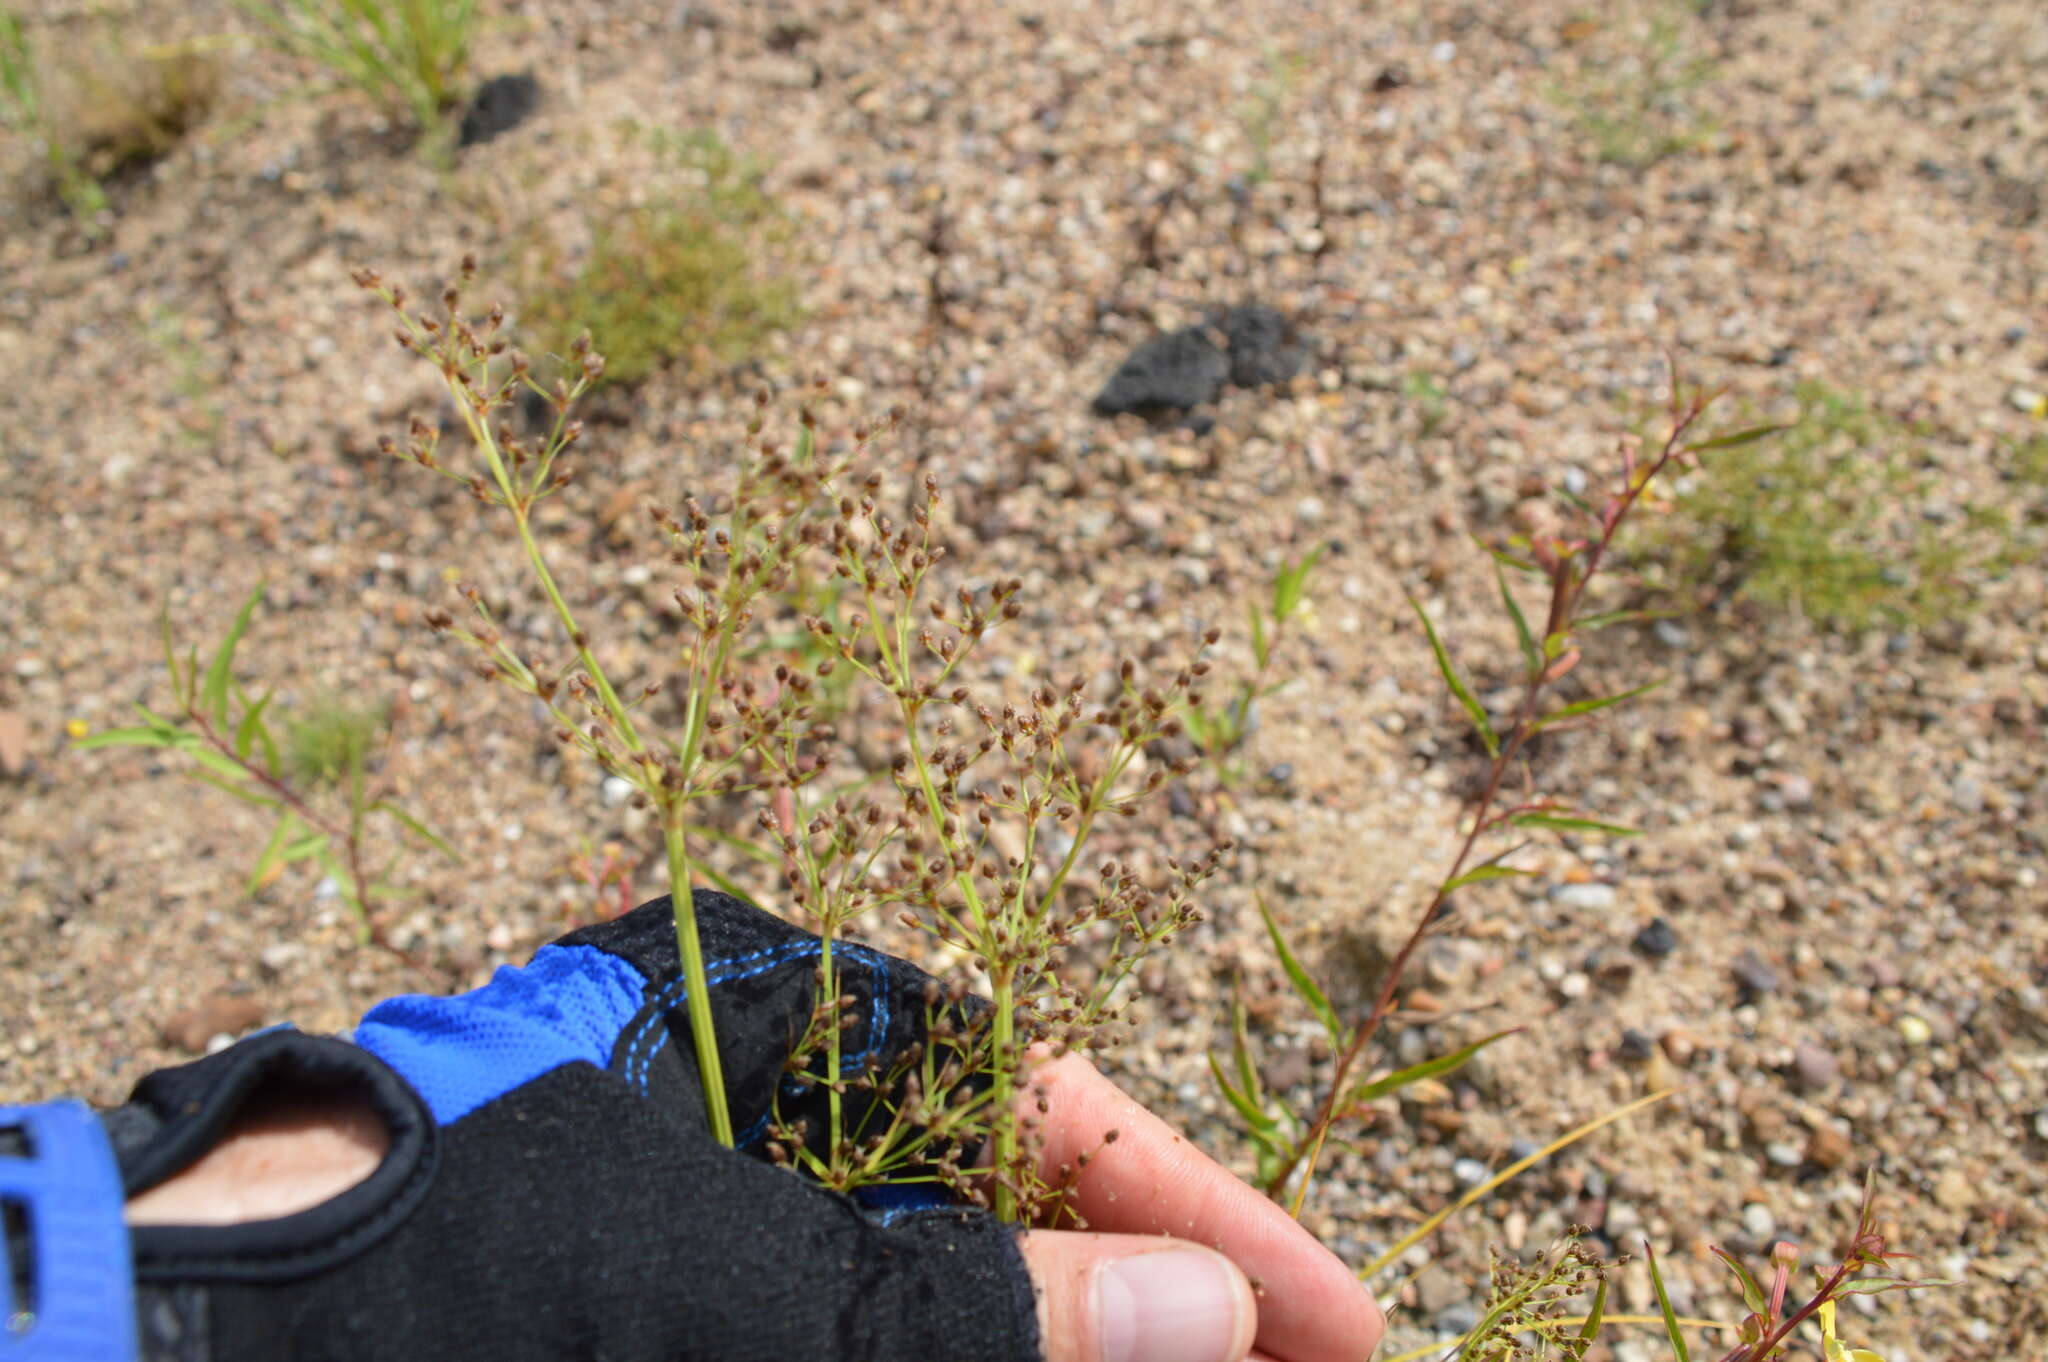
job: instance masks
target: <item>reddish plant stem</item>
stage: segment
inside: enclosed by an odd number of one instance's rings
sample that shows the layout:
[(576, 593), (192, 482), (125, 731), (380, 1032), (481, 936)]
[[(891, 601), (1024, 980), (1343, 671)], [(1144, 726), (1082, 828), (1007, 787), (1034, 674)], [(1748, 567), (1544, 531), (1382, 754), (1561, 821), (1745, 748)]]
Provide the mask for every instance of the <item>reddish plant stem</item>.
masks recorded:
[[(1328, 1088), (1308, 1129), (1264, 1190), (1276, 1199), (1309, 1150), (1320, 1148), (1338, 1113), (1353, 1070), (1391, 1011), (1400, 981), (1448, 898), (1451, 886), (1463, 872), (1481, 835), (1500, 822), (1492, 810), (1505, 776), (1527, 739), (1543, 691), (1555, 676), (1547, 663), (1528, 677), (1506, 738), (1491, 765), (1485, 785), (1473, 808), (1472, 825), (1451, 865), (1409, 935), (1388, 966), (1372, 1008), (1340, 1056)], [(1685, 435), (1718, 394), (1699, 393), (1682, 410), (1674, 407), (1673, 424), (1647, 474), (1636, 479), (1632, 455), (1625, 461), (1623, 490), (1601, 512), (1601, 534), (1586, 547), (1582, 568), (1577, 568), (1572, 554), (1555, 559), (1551, 571), (1552, 592), (1542, 638), (1547, 639), (1569, 629), (1589, 583), (1599, 569), (1618, 530), (1651, 482), (1679, 455)]]
[(204, 712), (187, 703), (184, 714), (218, 753), (233, 761), (310, 827), (342, 843), (369, 941), (417, 971), (429, 975), (437, 973), (424, 960), (389, 939), (373, 913), (363, 866), (359, 821), (353, 818), (345, 831), (315, 811), (298, 792), (266, 770), (247, 761), (215, 727)]

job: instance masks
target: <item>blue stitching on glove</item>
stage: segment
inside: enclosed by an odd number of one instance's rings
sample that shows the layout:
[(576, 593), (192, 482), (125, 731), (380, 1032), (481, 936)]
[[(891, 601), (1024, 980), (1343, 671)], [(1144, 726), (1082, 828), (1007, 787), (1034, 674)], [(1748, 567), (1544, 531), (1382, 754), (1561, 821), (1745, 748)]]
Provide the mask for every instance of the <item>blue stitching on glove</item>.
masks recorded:
[[(646, 1095), (651, 1087), (651, 1063), (670, 1036), (662, 1021), (687, 999), (687, 980), (679, 977), (663, 987), (653, 1000), (660, 1010), (647, 1018), (627, 1043), (626, 1077)], [(880, 1048), (887, 1031), (890, 1015), (888, 958), (870, 949), (850, 943), (841, 943), (836, 949), (868, 967), (871, 974), (871, 1008), (867, 1043), (860, 1051), (842, 1055), (841, 1074), (860, 1068)], [(706, 970), (708, 986), (713, 987), (760, 975), (792, 961), (822, 954), (821, 942), (810, 941), (769, 948), (709, 963)], [(763, 962), (736, 973), (725, 972), (731, 967), (757, 961)]]

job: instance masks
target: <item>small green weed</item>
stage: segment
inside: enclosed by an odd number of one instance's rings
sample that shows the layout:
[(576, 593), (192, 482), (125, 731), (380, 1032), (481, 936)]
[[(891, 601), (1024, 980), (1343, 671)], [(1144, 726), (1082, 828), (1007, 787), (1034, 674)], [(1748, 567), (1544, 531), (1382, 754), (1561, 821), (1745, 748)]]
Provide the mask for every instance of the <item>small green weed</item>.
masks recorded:
[(1429, 371), (1417, 369), (1408, 373), (1402, 380), (1401, 393), (1416, 413), (1421, 436), (1429, 439), (1440, 431), (1449, 413), (1448, 389)]
[(477, 14), (476, 0), (235, 0), (241, 11), (260, 25), (268, 41), (279, 50), (327, 70), (337, 86), (356, 89), (390, 115), (416, 126), (433, 143), (446, 131), (447, 114), (462, 98)]
[(763, 167), (736, 154), (713, 133), (638, 129), (633, 134), (653, 149), (660, 165), (657, 181), (644, 201), (600, 208), (594, 216), (593, 241), (586, 256), (570, 267), (555, 248), (545, 248), (528, 261), (520, 311), (521, 325), (545, 354), (564, 357), (580, 332), (604, 338), (606, 379), (633, 386), (674, 361), (696, 366), (742, 360), (766, 335), (794, 324), (801, 317), (795, 281), (770, 272), (769, 255), (790, 238), (787, 220), (762, 187)]
[(1271, 178), (1271, 155), (1282, 123), (1286, 102), (1307, 68), (1307, 61), (1298, 53), (1268, 47), (1262, 62), (1262, 73), (1239, 106), (1238, 119), (1254, 157), (1245, 179), (1253, 185), (1263, 183)]
[(49, 187), (90, 236), (102, 234), (109, 203), (104, 184), (108, 178), (167, 154), (210, 110), (218, 90), (220, 71), (210, 43), (202, 39), (135, 49), (110, 33), (69, 44), (70, 54), (61, 64), (42, 63), (23, 26), (13, 13), (0, 10), (0, 120), (35, 143)]
[(1247, 603), (1253, 662), (1253, 673), (1238, 683), (1229, 701), (1219, 708), (1205, 704), (1194, 696), (1183, 718), (1190, 741), (1211, 766), (1222, 784), (1240, 783), (1246, 773), (1237, 754), (1256, 727), (1258, 701), (1284, 687), (1286, 680), (1269, 681), (1275, 654), (1289, 626), (1306, 602), (1308, 583), (1326, 548), (1320, 545), (1301, 558), (1285, 562), (1275, 576), (1268, 600)]
[(1921, 469), (1913, 430), (1876, 412), (1862, 398), (1812, 382), (1797, 388), (1798, 414), (1770, 437), (1730, 450), (1675, 482), (1671, 514), (1649, 524), (1632, 546), (1647, 565), (1646, 581), (1690, 604), (1732, 597), (1850, 631), (1878, 625), (1927, 627), (1967, 609), (1977, 580), (2007, 564), (2015, 541), (2004, 511), (1939, 500), (1934, 477)]
[(398, 834), (459, 860), (450, 845), (391, 799), (388, 772), (379, 771), (378, 749), (390, 736), (385, 710), (333, 700), (316, 701), (299, 714), (286, 716), (272, 710), (274, 691), (253, 700), (233, 674), (235, 653), (266, 592), (259, 584), (202, 672), (196, 648), (180, 659), (166, 611), (160, 628), (175, 704), (169, 715), (135, 704), (143, 725), (100, 731), (74, 743), (77, 751), (125, 745), (182, 753), (194, 778), (240, 801), (276, 815), (276, 823), (247, 880), (251, 894), (267, 886), (291, 863), (310, 859), (330, 878), (358, 921), (361, 939), (418, 964), (385, 936), (377, 907), (403, 890), (390, 879), (403, 851), (395, 851), (378, 867), (370, 864), (369, 826), (376, 815), (388, 819)]
[(1713, 121), (1687, 98), (1714, 76), (1714, 65), (1698, 52), (1697, 15), (1690, 6), (1669, 0), (1639, 10), (1626, 6), (1612, 22), (1585, 15), (1566, 24), (1566, 36), (1583, 40), (1576, 80), (1552, 85), (1549, 97), (1569, 114), (1576, 129), (1594, 148), (1600, 161), (1640, 168), (1702, 144), (1713, 133)]

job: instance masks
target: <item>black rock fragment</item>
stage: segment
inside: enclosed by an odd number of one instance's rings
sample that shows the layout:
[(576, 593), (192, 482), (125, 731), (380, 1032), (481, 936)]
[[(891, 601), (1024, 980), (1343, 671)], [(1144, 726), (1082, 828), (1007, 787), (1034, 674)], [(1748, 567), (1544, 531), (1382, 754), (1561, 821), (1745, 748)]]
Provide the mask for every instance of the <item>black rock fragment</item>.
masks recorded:
[(1208, 325), (1222, 332), (1230, 365), (1230, 383), (1240, 387), (1255, 387), (1288, 381), (1303, 369), (1308, 359), (1308, 347), (1303, 336), (1285, 316), (1271, 307), (1248, 303), (1213, 314)]
[(1655, 957), (1667, 956), (1677, 950), (1679, 943), (1677, 935), (1668, 921), (1661, 916), (1653, 919), (1636, 934), (1633, 941), (1635, 948), (1645, 954)]
[(531, 73), (524, 72), (490, 78), (479, 88), (464, 112), (460, 124), (459, 145), (465, 147), (489, 141), (523, 123), (539, 107), (541, 86)]
[(1232, 368), (1226, 354), (1202, 328), (1190, 328), (1158, 336), (1139, 345), (1125, 360), (1094, 400), (1094, 409), (1103, 416), (1132, 412), (1150, 416), (1191, 408), (1214, 400), (1228, 379)]
[(1131, 412), (1153, 417), (1178, 413), (1215, 400), (1224, 386), (1255, 387), (1287, 381), (1305, 368), (1309, 355), (1308, 341), (1289, 319), (1276, 310), (1257, 303), (1212, 311), (1201, 325), (1163, 334), (1137, 346), (1094, 399), (1095, 412), (1107, 416)]

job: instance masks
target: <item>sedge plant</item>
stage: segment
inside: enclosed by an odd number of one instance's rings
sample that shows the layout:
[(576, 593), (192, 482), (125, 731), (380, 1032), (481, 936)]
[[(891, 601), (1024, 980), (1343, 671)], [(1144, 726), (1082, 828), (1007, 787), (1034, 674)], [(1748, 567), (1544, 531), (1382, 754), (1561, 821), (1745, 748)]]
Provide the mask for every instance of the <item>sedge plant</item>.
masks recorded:
[(448, 114), (461, 98), (477, 19), (477, 0), (235, 0), (239, 9), (259, 26), (272, 47), (326, 71), (338, 86), (359, 90), (388, 115), (410, 124), (431, 138), (445, 129)]
[[(767, 432), (770, 397), (760, 396), (728, 490), (649, 507), (678, 615), (663, 675), (629, 687), (613, 677), (558, 579), (535, 523), (535, 507), (570, 481), (562, 458), (582, 434), (572, 411), (607, 368), (587, 335), (571, 345), (572, 372), (548, 386), (503, 335), (504, 309), (470, 317), (461, 306), (473, 258), (430, 313), (372, 270), (356, 276), (393, 311), (398, 344), (436, 369), (470, 439), (461, 462), (425, 420), (385, 450), (462, 484), (505, 517), (567, 648), (557, 663), (516, 652), (479, 587), (461, 584), (473, 623), (436, 609), (426, 622), (477, 651), (479, 672), (541, 703), (558, 741), (629, 785), (660, 827), (710, 1129), (732, 1144), (690, 888), (700, 880), (738, 891), (709, 867), (706, 842), (742, 843), (782, 866), (788, 910), (821, 935), (816, 1013), (791, 1058), (791, 1081), (827, 1087), (830, 1130), (815, 1132), (772, 1120), (769, 1153), (840, 1190), (887, 1178), (939, 1180), (1014, 1220), (1056, 1214), (1061, 1191), (1038, 1175), (1018, 1100), (1034, 1054), (1101, 1044), (1117, 1031), (1123, 986), (1144, 956), (1196, 919), (1195, 892), (1214, 870), (1220, 850), (1163, 868), (1088, 861), (1090, 835), (1188, 769), (1148, 759), (1147, 749), (1182, 732), (1182, 714), (1198, 700), (1208, 634), (1169, 675), (1149, 680), (1133, 661), (1116, 666), (1114, 694), (1091, 694), (1082, 678), (984, 700), (965, 670), (981, 641), (1020, 611), (1016, 580), (937, 591), (945, 548), (940, 487), (928, 479), (900, 524), (882, 507), (902, 503), (867, 460), (896, 419), (829, 435), (806, 405), (786, 446)], [(880, 1073), (841, 1051), (848, 999), (839, 979), (848, 928), (868, 913), (893, 908), (972, 974), (991, 1005), (969, 1006), (964, 972), (929, 999), (932, 1042), (894, 1071)], [(902, 747), (881, 797), (833, 781), (835, 690), (849, 673), (894, 716)], [(835, 609), (800, 617), (809, 652), (764, 647), (790, 603), (821, 600)], [(515, 434), (511, 411), (531, 395), (554, 416), (543, 436)], [(758, 811), (750, 829), (712, 826), (736, 798)], [(993, 1165), (966, 1170), (962, 1152), (986, 1144)], [(674, 723), (659, 722), (653, 701), (666, 691)], [(1085, 945), (1096, 968), (1077, 971), (1070, 955)]]

